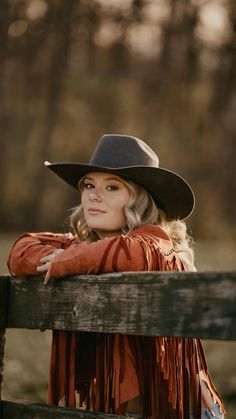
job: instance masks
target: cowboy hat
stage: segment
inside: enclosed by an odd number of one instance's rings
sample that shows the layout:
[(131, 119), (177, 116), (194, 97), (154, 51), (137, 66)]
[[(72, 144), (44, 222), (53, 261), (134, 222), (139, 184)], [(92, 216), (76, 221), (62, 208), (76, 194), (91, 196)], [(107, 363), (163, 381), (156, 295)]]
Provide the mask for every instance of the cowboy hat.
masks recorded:
[(183, 219), (190, 215), (194, 206), (194, 195), (188, 183), (181, 177), (175, 173), (163, 168), (159, 167), (159, 159), (152, 149), (140, 139), (132, 136), (122, 135), (108, 134), (102, 136), (88, 164), (71, 162), (59, 163), (53, 163), (45, 162), (44, 164), (66, 182), (78, 190), (78, 181), (86, 174), (90, 172), (104, 172), (113, 173), (121, 177), (132, 181), (144, 187), (152, 196), (158, 208), (162, 209), (166, 214), (168, 220), (179, 219)]

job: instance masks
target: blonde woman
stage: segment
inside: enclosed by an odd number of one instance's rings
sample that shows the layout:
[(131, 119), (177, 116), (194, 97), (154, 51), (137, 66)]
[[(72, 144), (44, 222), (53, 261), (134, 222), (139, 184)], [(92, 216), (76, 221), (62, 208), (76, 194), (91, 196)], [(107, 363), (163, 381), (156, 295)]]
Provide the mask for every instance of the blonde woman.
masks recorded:
[[(104, 135), (100, 140), (89, 163), (45, 163), (49, 168), (66, 182), (79, 190), (82, 202), (73, 211), (71, 218), (73, 234), (33, 233), (24, 235), (14, 244), (9, 259), (9, 270), (14, 275), (33, 275), (45, 273), (45, 286), (54, 278), (75, 274), (100, 273), (118, 271), (195, 271), (193, 253), (183, 220), (191, 214), (194, 204), (193, 192), (185, 180), (176, 174), (160, 167), (158, 158), (151, 148), (140, 139), (124, 135)], [(225, 411), (222, 401), (209, 376), (202, 347), (199, 339), (190, 339), (163, 337), (148, 337), (111, 334), (54, 331), (52, 348), (48, 402), (57, 405), (64, 396), (66, 406), (76, 407), (76, 391), (79, 395), (80, 405), (94, 411), (149, 418), (165, 419), (170, 418), (187, 419), (223, 418)]]

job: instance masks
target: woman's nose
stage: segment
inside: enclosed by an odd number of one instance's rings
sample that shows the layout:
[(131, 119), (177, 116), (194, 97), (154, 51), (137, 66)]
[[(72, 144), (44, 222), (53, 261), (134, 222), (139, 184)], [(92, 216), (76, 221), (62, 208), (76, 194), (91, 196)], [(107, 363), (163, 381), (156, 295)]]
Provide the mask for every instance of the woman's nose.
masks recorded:
[(93, 201), (97, 201), (101, 202), (102, 201), (102, 197), (100, 193), (98, 193), (100, 192), (94, 189), (93, 188), (90, 192), (89, 197), (89, 199)]

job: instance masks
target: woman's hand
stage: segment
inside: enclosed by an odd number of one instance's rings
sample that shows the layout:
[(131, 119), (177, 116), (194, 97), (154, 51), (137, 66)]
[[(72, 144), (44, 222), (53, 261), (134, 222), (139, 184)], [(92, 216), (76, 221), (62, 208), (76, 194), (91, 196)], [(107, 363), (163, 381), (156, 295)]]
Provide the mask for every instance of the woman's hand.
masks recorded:
[(38, 272), (46, 272), (44, 283), (44, 285), (47, 285), (50, 281), (51, 277), (49, 271), (51, 264), (52, 260), (61, 253), (64, 252), (64, 249), (56, 249), (56, 250), (40, 259), (40, 262), (43, 264), (37, 267), (37, 269)]

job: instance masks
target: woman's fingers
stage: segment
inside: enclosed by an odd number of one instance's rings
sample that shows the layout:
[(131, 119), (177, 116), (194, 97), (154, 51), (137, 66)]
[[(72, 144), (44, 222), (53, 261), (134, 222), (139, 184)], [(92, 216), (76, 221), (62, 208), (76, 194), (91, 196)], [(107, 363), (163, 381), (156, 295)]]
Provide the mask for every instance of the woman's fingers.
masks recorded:
[(56, 250), (49, 254), (45, 256), (40, 259), (41, 263), (45, 263), (50, 262), (58, 255), (63, 252), (64, 252), (64, 249), (56, 249)]
[(50, 281), (51, 277), (49, 273), (49, 269), (51, 265), (52, 260), (61, 253), (64, 252), (64, 249), (56, 249), (56, 250), (49, 254), (41, 258), (40, 261), (43, 264), (36, 268), (38, 272), (46, 272), (45, 278), (44, 281), (44, 285), (47, 285)]
[(47, 262), (49, 263), (45, 263), (45, 264), (38, 267), (37, 266), (37, 271), (40, 272), (46, 272), (45, 278), (44, 281), (44, 285), (47, 285), (50, 281), (51, 277), (49, 273), (49, 269), (51, 264), (51, 262)]
[(45, 276), (44, 283), (45, 286), (50, 282), (51, 278), (50, 273), (49, 275), (49, 271), (48, 271)]
[(49, 269), (51, 265), (51, 262), (47, 262), (42, 265), (37, 267), (37, 271), (40, 272), (46, 272), (46, 273), (44, 281), (44, 285), (46, 285), (50, 282), (50, 278), (51, 278), (49, 273)]
[(39, 266), (36, 268), (38, 272), (47, 272), (50, 266), (51, 262), (46, 262), (48, 263), (44, 263), (44, 264)]

